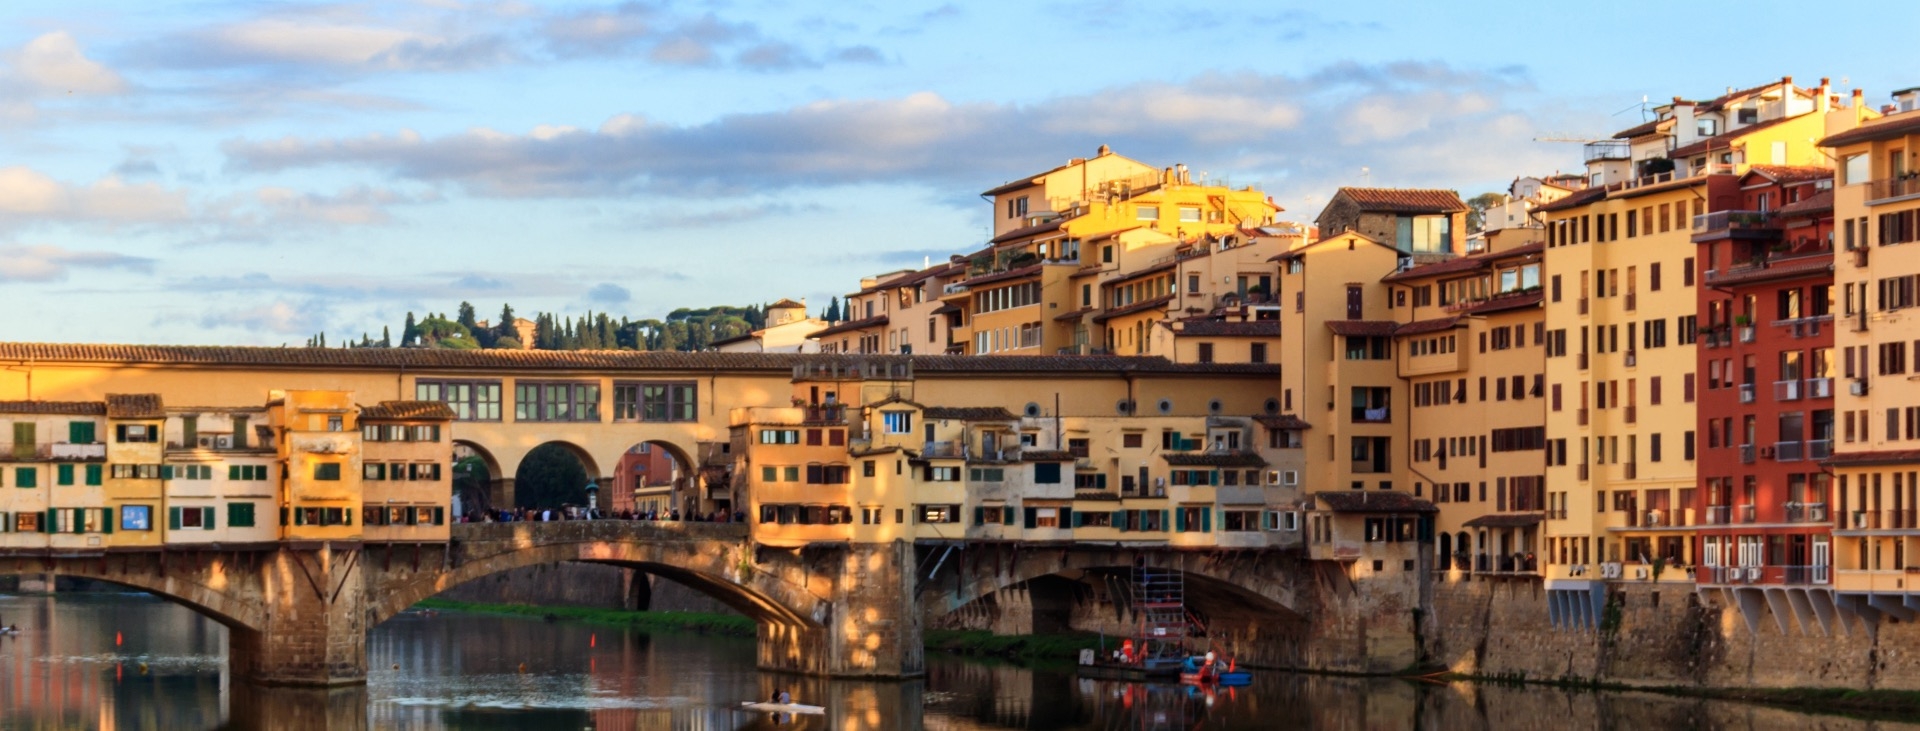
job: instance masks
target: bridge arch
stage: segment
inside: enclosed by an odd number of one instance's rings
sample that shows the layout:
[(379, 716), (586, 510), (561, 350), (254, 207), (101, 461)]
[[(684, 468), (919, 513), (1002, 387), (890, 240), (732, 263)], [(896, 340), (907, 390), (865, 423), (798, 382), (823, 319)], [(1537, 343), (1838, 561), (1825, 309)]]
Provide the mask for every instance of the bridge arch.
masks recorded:
[(1065, 548), (1001, 552), (997, 549), (986, 549), (1000, 555), (984, 555), (962, 563), (961, 567), (944, 581), (934, 576), (935, 595), (943, 606), (932, 607), (937, 612), (955, 610), (977, 599), (1048, 576), (1079, 577), (1127, 573), (1140, 566), (1179, 572), (1188, 583), (1201, 589), (1206, 597), (1238, 602), (1251, 609), (1296, 616), (1301, 614), (1294, 575), (1272, 568), (1275, 562), (1225, 554), (1208, 555), (1200, 552), (1145, 549), (1099, 548), (1092, 550)]
[(40, 561), (16, 559), (0, 559), (0, 575), (31, 576), (63, 576), (104, 582), (151, 594), (188, 608), (238, 633), (256, 633), (266, 629), (268, 609), (261, 601), (218, 589), (192, 578), (206, 578), (222, 575), (227, 567), (214, 567), (213, 571), (193, 573), (202, 575), (191, 578), (181, 573), (164, 574), (153, 570), (148, 561), (140, 561), (141, 566), (133, 567), (124, 562), (94, 561), (59, 561), (49, 565)]

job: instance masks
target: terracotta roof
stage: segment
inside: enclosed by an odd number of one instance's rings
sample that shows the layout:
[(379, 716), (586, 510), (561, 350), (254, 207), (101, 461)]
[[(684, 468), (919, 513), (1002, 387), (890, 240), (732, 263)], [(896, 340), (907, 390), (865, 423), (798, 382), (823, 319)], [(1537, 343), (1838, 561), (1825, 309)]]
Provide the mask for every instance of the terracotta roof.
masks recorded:
[(1613, 139), (1629, 139), (1645, 135), (1656, 131), (1662, 123), (1672, 121), (1669, 119), (1656, 119), (1618, 132), (1613, 135)]
[(952, 303), (947, 303), (933, 310), (931, 314), (940, 315), (964, 312), (964, 309), (957, 305)]
[(952, 407), (935, 406), (923, 408), (923, 419), (971, 421), (1011, 421), (1018, 418), (1003, 407)]
[(1920, 132), (1920, 113), (1906, 113), (1887, 117), (1865, 123), (1854, 129), (1835, 134), (1819, 141), (1818, 145), (1822, 147), (1837, 147), (1861, 142), (1883, 140)]
[(106, 414), (111, 418), (165, 418), (165, 411), (161, 397), (157, 394), (106, 394)]
[(1383, 277), (1382, 282), (1394, 282), (1422, 278), (1457, 272), (1479, 270), (1491, 262), (1537, 254), (1544, 251), (1544, 242), (1533, 242), (1521, 246), (1489, 252), (1484, 252), (1419, 266)]
[(1027, 266), (994, 273), (988, 273), (962, 280), (964, 284), (970, 287), (1027, 276), (1041, 270), (1043, 264), (1033, 264)]
[(1595, 187), (1579, 191), (1558, 200), (1543, 204), (1537, 207), (1535, 211), (1547, 212), (1571, 209), (1605, 198), (1608, 192), (1607, 187)]
[(1769, 165), (1753, 165), (1749, 167), (1747, 175), (1761, 175), (1780, 184), (1789, 184), (1833, 179), (1835, 173), (1827, 168), (1808, 166)]
[(808, 335), (807, 338), (812, 339), (827, 337), (877, 326), (886, 326), (889, 322), (889, 315), (878, 315), (878, 316), (845, 322), (824, 329)]
[(1049, 221), (1009, 231), (989, 239), (992, 244), (1000, 244), (1044, 233), (1060, 230), (1065, 224), (1068, 219), (1058, 218)]
[(376, 405), (362, 407), (359, 419), (364, 420), (451, 420), (455, 418), (453, 410), (444, 402), (434, 401), (402, 400), (400, 401), (383, 401)]
[(106, 415), (106, 403), (97, 401), (0, 401), (0, 413), (11, 414), (27, 414), (97, 416)]
[(895, 404), (901, 404), (924, 410), (926, 407), (899, 394), (895, 393), (877, 401), (867, 404), (867, 408), (875, 408)]
[(1465, 212), (1468, 208), (1455, 191), (1438, 189), (1411, 189), (1343, 187), (1336, 192), (1335, 198), (1343, 195), (1354, 201), (1363, 211), (1381, 211), (1409, 213)]
[(741, 335), (710, 341), (708, 347), (715, 347), (740, 342), (752, 340), (763, 331), (753, 331)]
[(1164, 306), (1174, 299), (1174, 295), (1169, 294), (1141, 301), (1122, 307), (1105, 311), (1093, 317), (1093, 322), (1103, 322), (1110, 319)]
[[(1733, 100), (1745, 98), (1782, 84), (1786, 83), (1784, 79), (1770, 81), (1766, 83), (1752, 87), (1728, 92), (1711, 100), (1699, 104), (1699, 111), (1712, 111), (1720, 109)], [(1794, 87), (1793, 91), (1800, 96), (1811, 97), (1815, 92), (1811, 90)]]
[(1767, 266), (1750, 268), (1713, 277), (1708, 284), (1714, 287), (1747, 284), (1828, 273), (1833, 271), (1833, 262), (1830, 254), (1821, 256), (1809, 257), (1803, 260), (1790, 260), (1771, 263)]
[(1074, 310), (1055, 316), (1053, 319), (1061, 322), (1075, 320), (1089, 313), (1097, 311), (1097, 308), (1088, 307)]
[(1437, 508), (1429, 501), (1414, 497), (1406, 493), (1393, 491), (1361, 491), (1319, 492), (1312, 494), (1335, 512), (1379, 513), (1438, 512)]
[(1263, 320), (1234, 322), (1218, 320), (1188, 320), (1180, 322), (1180, 328), (1174, 331), (1181, 336), (1267, 337), (1276, 337), (1281, 335), (1281, 323), (1277, 320)]
[(1461, 324), (1461, 318), (1457, 316), (1446, 317), (1413, 322), (1404, 324), (1397, 327), (1394, 333), (1397, 336), (1419, 335), (1443, 331), (1452, 329)]
[(1060, 462), (1075, 461), (1075, 457), (1072, 453), (1064, 450), (1034, 450), (1028, 449), (1021, 452), (1021, 460), (1027, 462)]
[(1834, 192), (1831, 188), (1818, 192), (1799, 201), (1783, 205), (1774, 212), (1778, 216), (1784, 217), (1832, 211), (1834, 203)]
[(1336, 334), (1344, 336), (1393, 336), (1398, 323), (1391, 321), (1344, 320), (1327, 320), (1326, 324), (1330, 330)]
[(783, 298), (767, 305), (767, 309), (784, 308), (793, 308), (804, 309), (805, 305), (789, 298)]
[(894, 289), (915, 284), (934, 277), (964, 271), (966, 265), (962, 263), (948, 263), (931, 267), (878, 282), (874, 286), (865, 288), (856, 293), (855, 296), (870, 294), (890, 289)]
[(283, 348), (275, 347), (94, 345), (0, 342), (0, 361), (119, 363), (192, 366), (276, 367), (310, 369), (493, 370), (497, 371), (562, 370), (639, 371), (650, 370), (679, 370), (788, 371), (800, 364), (911, 364), (914, 371), (932, 373), (1013, 372), (1132, 372), (1151, 373), (1278, 374), (1277, 364), (1176, 364), (1157, 356), (997, 356), (757, 353), (634, 351), (461, 350), (417, 348)]
[(1730, 149), (1733, 141), (1759, 131), (1802, 118), (1805, 114), (1792, 117), (1784, 117), (1751, 125), (1719, 135), (1706, 138), (1671, 150), (1666, 154), (1669, 159), (1678, 159), (1717, 149)]
[(1207, 466), (1230, 467), (1265, 467), (1268, 463), (1256, 453), (1241, 451), (1216, 453), (1163, 453), (1163, 458), (1169, 466)]
[(1114, 493), (1095, 489), (1086, 489), (1084, 490), (1077, 490), (1074, 496), (1074, 500), (1101, 501), (1110, 501), (1117, 502), (1121, 500), (1120, 496)]
[(1290, 414), (1264, 415), (1253, 417), (1255, 421), (1271, 429), (1281, 429), (1302, 430), (1311, 429), (1310, 424), (1297, 416)]
[(1171, 270), (1187, 259), (1196, 257), (1179, 257), (1172, 260), (1146, 268), (1133, 271), (1104, 283), (1104, 285), (1116, 285), (1129, 282), (1152, 275)]
[(860, 457), (871, 456), (905, 450), (901, 447), (896, 445), (890, 445), (888, 446), (872, 447), (857, 450), (851, 449), (847, 452), (850, 457)]
[(1482, 515), (1466, 521), (1463, 525), (1467, 527), (1478, 527), (1499, 528), (1522, 527), (1537, 525), (1543, 520), (1545, 514), (1536, 512), (1528, 513), (1502, 513)]
[(1526, 292), (1516, 295), (1507, 295), (1499, 296), (1458, 311), (1466, 315), (1478, 315), (1536, 306), (1543, 301), (1544, 294), (1540, 291), (1536, 290), (1531, 292)]
[(1821, 463), (1828, 465), (1843, 465), (1864, 466), (1910, 464), (1920, 463), (1920, 450), (1885, 450), (1882, 451), (1836, 453)]

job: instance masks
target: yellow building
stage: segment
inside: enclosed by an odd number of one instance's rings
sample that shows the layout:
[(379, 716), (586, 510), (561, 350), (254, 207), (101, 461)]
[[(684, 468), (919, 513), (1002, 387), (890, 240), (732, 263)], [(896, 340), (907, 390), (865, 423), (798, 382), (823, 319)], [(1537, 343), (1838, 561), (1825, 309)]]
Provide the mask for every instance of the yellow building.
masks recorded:
[(1920, 240), (1920, 88), (1895, 92), (1895, 103), (1883, 118), (1866, 109), (1856, 96), (1857, 116), (1832, 123), (1820, 145), (1831, 153), (1838, 171), (1833, 203), (1838, 242), (1834, 270), (1839, 325), (1834, 334), (1845, 385), (1836, 384), (1834, 398), (1839, 434), (1829, 466), (1836, 478), (1834, 588), (1844, 596), (1916, 593), (1912, 570), (1920, 544), (1920, 487), (1920, 387), (1911, 374), (1920, 373), (1920, 326), (1912, 319), (1920, 282), (1920, 248), (1908, 245)]
[(361, 408), (358, 416), (361, 452), (359, 483), (363, 504), (361, 523), (364, 540), (391, 542), (445, 542), (449, 537), (448, 503), (451, 493), (452, 440), (450, 426), (455, 414), (443, 401), (385, 401)]
[(282, 538), (289, 540), (349, 540), (361, 538), (362, 530), (357, 519), (363, 507), (360, 477), (362, 470), (361, 436), (351, 392), (339, 391), (290, 390), (269, 402), (268, 409), (282, 475), (280, 490)]
[[(113, 547), (159, 546), (167, 537), (156, 525), (164, 508), (164, 428), (167, 416), (160, 396), (156, 394), (106, 394), (106, 426), (109, 436), (106, 452), (107, 474), (102, 494), (105, 513), (94, 513), (74, 504), (70, 519), (61, 516), (57, 509), (65, 506), (59, 498), (55, 499), (56, 516), (49, 530), (60, 533), (105, 532), (107, 521), (100, 518), (118, 517), (121, 525), (150, 525), (155, 529), (119, 530), (106, 541)], [(85, 525), (74, 525), (70, 520), (86, 517)]]
[[(98, 547), (116, 526), (113, 516), (104, 514), (104, 477), (107, 446), (103, 441), (106, 405), (99, 401), (0, 401), (0, 422), (12, 438), (10, 449), (0, 455), (0, 546), (12, 548), (45, 548), (56, 545), (71, 548)], [(64, 525), (66, 533), (56, 535), (52, 529)]]

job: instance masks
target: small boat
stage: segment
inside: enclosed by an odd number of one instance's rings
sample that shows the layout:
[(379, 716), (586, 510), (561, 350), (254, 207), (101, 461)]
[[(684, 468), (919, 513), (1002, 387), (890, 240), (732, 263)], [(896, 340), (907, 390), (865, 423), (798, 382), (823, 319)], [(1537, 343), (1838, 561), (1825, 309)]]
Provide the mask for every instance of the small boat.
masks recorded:
[(1210, 652), (1206, 657), (1189, 658), (1184, 664), (1179, 680), (1184, 684), (1199, 685), (1210, 684), (1222, 686), (1245, 686), (1251, 684), (1251, 673), (1247, 671), (1238, 671), (1231, 662), (1215, 659)]
[(763, 701), (755, 702), (750, 701), (741, 703), (742, 708), (746, 710), (770, 712), (779, 712), (799, 714), (824, 714), (825, 710), (824, 706), (819, 706), (791, 703), (776, 703)]

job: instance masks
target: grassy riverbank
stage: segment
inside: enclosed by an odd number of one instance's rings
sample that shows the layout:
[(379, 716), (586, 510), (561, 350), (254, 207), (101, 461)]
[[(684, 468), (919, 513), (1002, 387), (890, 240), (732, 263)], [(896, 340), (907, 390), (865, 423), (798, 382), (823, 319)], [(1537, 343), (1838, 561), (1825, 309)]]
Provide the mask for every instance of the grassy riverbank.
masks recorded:
[(416, 604), (414, 608), (458, 611), (502, 615), (560, 619), (649, 629), (744, 637), (754, 637), (755, 621), (743, 616), (713, 613), (628, 611), (598, 608), (462, 602), (437, 598), (431, 598)]
[[(416, 608), (575, 621), (658, 630), (745, 637), (755, 636), (754, 621), (742, 616), (716, 613), (631, 611), (597, 608), (463, 602), (434, 598), (417, 603)], [(1099, 635), (1089, 633), (1016, 636), (998, 636), (983, 630), (928, 630), (923, 634), (927, 650), (959, 655), (1000, 658), (1025, 662), (1075, 660), (1080, 649), (1099, 647)]]

